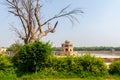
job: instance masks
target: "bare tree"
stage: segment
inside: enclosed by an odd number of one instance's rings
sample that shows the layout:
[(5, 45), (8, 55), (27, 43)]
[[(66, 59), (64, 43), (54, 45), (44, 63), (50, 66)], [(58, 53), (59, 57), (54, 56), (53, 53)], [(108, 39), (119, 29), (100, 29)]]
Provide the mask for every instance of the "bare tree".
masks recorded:
[[(38, 39), (40, 39), (45, 36), (49, 33), (54, 33), (56, 28), (58, 24), (58, 22), (57, 20), (53, 26), (51, 26), (49, 24), (50, 22), (58, 18), (64, 17), (68, 18), (72, 23), (74, 21), (72, 20), (77, 20), (77, 18), (73, 15), (78, 14), (84, 13), (79, 9), (75, 9), (70, 11), (66, 11), (66, 9), (70, 6), (68, 6), (64, 8), (57, 14), (51, 18), (47, 20), (44, 22), (42, 22), (40, 16), (39, 16), (42, 5), (41, 7), (41, 0), (6, 0), (6, 1), (8, 4), (9, 9), (10, 7), (9, 12), (11, 13), (18, 17), (21, 22), (22, 26), (21, 26), (23, 29), (23, 31), (21, 31), (18, 29), (14, 27), (14, 31), (18, 34), (19, 38), (23, 40), (25, 42), (23, 43), (28, 43), (33, 42)], [(43, 27), (48, 27), (45, 31), (43, 28)]]

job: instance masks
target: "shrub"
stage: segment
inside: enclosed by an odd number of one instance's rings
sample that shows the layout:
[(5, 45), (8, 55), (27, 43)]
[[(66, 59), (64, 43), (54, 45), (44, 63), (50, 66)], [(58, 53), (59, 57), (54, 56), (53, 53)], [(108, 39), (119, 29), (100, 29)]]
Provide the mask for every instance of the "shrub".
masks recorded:
[(13, 64), (11, 62), (10, 58), (3, 53), (0, 53), (0, 71), (3, 70), (1, 71), (5, 71), (9, 68), (13, 66)]
[(0, 80), (10, 80), (11, 78), (15, 80), (16, 76), (15, 73), (15, 69), (12, 62), (11, 63), (11, 58), (4, 54), (5, 53), (0, 53)]
[[(86, 73), (89, 74), (90, 73), (92, 75), (97, 76), (101, 76), (108, 75), (107, 67), (105, 63), (104, 64), (104, 60), (100, 58), (96, 58), (95, 56), (91, 56), (88, 54), (86, 55), (85, 55), (79, 58), (79, 63), (83, 68), (83, 73), (86, 74)], [(81, 73), (82, 75), (82, 72)]]
[(45, 58), (46, 60), (48, 56), (52, 53), (52, 49), (50, 44), (48, 43), (50, 42), (45, 43), (40, 41), (36, 41), (33, 43), (26, 44), (20, 49), (19, 53), (18, 66), (18, 68), (21, 70), (27, 72), (36, 72), (40, 70), (43, 66), (44, 61), (45, 63)]
[(74, 57), (70, 56), (66, 57), (50, 57), (50, 58), (46, 60), (45, 65), (46, 68), (51, 68), (55, 70), (55, 71), (62, 72), (72, 72), (80, 75), (78, 76), (81, 77), (86, 77), (91, 75), (98, 76), (103, 76), (108, 74), (107, 67), (105, 64), (103, 59), (94, 57), (93, 55), (93, 57), (89, 55), (83, 55), (85, 56), (78, 57)]
[(113, 61), (109, 66), (109, 72), (112, 74), (119, 74), (120, 76), (120, 60), (116, 60), (118, 61)]

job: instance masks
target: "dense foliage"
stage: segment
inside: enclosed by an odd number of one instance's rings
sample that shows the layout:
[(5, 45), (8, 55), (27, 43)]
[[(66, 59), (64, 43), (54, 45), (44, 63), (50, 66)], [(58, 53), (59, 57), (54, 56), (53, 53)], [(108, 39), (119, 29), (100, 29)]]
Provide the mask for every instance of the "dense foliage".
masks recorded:
[(119, 74), (120, 76), (120, 60), (116, 60), (118, 61), (114, 61), (110, 64), (109, 68), (109, 72), (112, 74)]
[(9, 78), (10, 78), (14, 79), (15, 75), (15, 69), (12, 62), (10, 57), (9, 57), (4, 53), (0, 53), (0, 80), (9, 80)]
[(52, 53), (52, 48), (50, 44), (48, 43), (50, 42), (45, 43), (40, 41), (36, 41), (33, 43), (26, 44), (20, 49), (19, 53), (18, 66), (19, 69), (25, 72), (36, 72), (40, 70), (41, 67), (42, 69), (43, 63), (44, 63), (46, 58)]
[[(105, 77), (108, 73), (107, 67), (106, 66), (103, 60), (104, 59), (93, 57), (95, 56), (86, 55), (78, 57), (69, 56), (65, 57), (59, 57), (51, 56), (45, 59), (43, 63), (44, 63), (44, 66), (39, 66), (39, 68), (43, 67), (41, 68), (43, 69), (36, 74), (32, 73), (28, 73), (32, 70), (29, 68), (29, 72), (25, 73), (25, 71), (21, 70), (24, 72), (20, 73), (22, 72), (16, 69), (18, 68), (16, 67), (11, 63), (11, 59), (8, 57), (4, 55), (1, 56), (0, 57), (0, 79), (3, 80), (24, 80), (22, 79), (28, 80), (39, 79), (41, 80), (41, 78), (47, 78), (53, 80), (54, 77), (55, 79), (62, 78), (74, 78), (73, 80), (75, 80), (75, 78), (78, 78), (81, 80), (85, 79), (86, 80), (87, 80), (87, 78), (94, 80), (98, 79), (99, 80), (113, 79), (113, 76), (108, 78), (108, 75), (107, 78)], [(110, 65), (110, 67), (109, 72), (111, 69), (111, 71), (113, 70), (113, 72), (119, 74), (120, 66), (119, 68), (120, 61), (115, 61)], [(23, 65), (18, 65), (22, 68), (26, 68), (25, 66), (29, 65), (30, 64), (26, 64), (18, 63)], [(26, 47), (26, 49), (31, 50), (30, 47)], [(31, 60), (31, 64), (32, 63), (32, 59), (29, 59), (28, 62), (29, 63), (30, 63), (29, 60)], [(21, 49), (24, 47), (24, 49), (26, 45), (24, 45)], [(111, 68), (111, 66), (112, 65), (115, 68)], [(32, 65), (30, 67), (34, 69)], [(35, 44), (36, 43), (31, 43), (33, 44), (31, 45)], [(27, 44), (30, 46), (31, 44)], [(21, 76), (18, 74), (22, 74)], [(117, 77), (118, 79), (119, 80), (119, 77)], [(114, 72), (115, 69), (116, 72)], [(30, 58), (29, 55), (28, 57)], [(22, 57), (25, 58), (27, 57)], [(46, 44), (45, 42), (44, 44)], [(31, 58), (33, 58), (32, 56)], [(112, 64), (114, 63), (114, 65)]]
[(7, 48), (7, 51), (13, 51), (11, 52), (17, 53), (22, 46), (22, 45), (19, 41), (15, 41), (15, 43), (11, 44), (10, 47)]
[[(21, 78), (21, 80), (26, 79), (32, 79), (49, 78), (84, 78), (91, 77), (93, 76), (98, 78), (99, 77), (104, 77), (108, 75), (109, 74), (108, 71), (107, 67), (105, 64), (104, 60), (100, 58), (96, 58), (95, 56), (91, 56), (88, 54), (81, 56), (74, 57), (72, 56), (63, 57), (62, 55), (61, 57), (55, 56), (50, 56), (52, 52), (52, 48), (49, 42), (45, 43), (40, 41), (36, 41), (33, 43), (31, 43), (23, 45), (20, 49), (18, 53), (19, 54), (17, 58), (16, 57), (16, 56), (12, 58), (11, 56), (11, 58), (5, 55), (4, 53), (0, 54), (0, 79), (5, 80), (15, 80)], [(112, 74), (116, 74), (120, 75), (120, 60), (112, 62), (112, 63), (109, 67), (109, 72)], [(37, 72), (37, 74), (31, 73), (28, 72)], [(14, 63), (15, 65), (12, 64)]]
[(0, 53), (0, 70), (5, 71), (10, 67), (13, 66), (13, 65), (9, 57), (4, 54), (6, 53)]
[[(46, 61), (45, 65), (47, 70), (45, 71), (48, 71), (48, 75), (49, 74), (53, 72), (54, 73), (55, 71), (60, 72), (69, 72), (67, 73), (71, 72), (77, 74), (79, 74), (79, 77), (86, 77), (92, 75), (99, 76), (103, 76), (108, 74), (107, 69), (107, 67), (104, 62), (101, 58), (96, 58), (89, 55), (85, 55), (81, 57), (70, 57), (72, 56), (66, 57), (51, 57)], [(49, 71), (50, 70), (52, 71)]]

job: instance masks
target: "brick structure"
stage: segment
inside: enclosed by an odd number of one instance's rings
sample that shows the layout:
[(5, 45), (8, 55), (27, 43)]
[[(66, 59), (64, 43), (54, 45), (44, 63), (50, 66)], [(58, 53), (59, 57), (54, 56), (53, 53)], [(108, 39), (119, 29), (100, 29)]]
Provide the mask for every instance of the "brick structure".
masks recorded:
[(79, 54), (75, 51), (74, 51), (73, 47), (74, 48), (72, 44), (71, 45), (70, 41), (66, 40), (61, 46), (61, 51), (56, 54), (60, 56), (65, 56), (69, 55), (76, 56)]

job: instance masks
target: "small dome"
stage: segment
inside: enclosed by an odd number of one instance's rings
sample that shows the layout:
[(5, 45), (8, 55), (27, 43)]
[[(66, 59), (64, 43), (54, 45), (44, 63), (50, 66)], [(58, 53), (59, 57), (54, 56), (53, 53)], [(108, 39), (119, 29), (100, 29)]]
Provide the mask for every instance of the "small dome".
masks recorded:
[(70, 43), (70, 41), (66, 40), (65, 39), (65, 43)]

